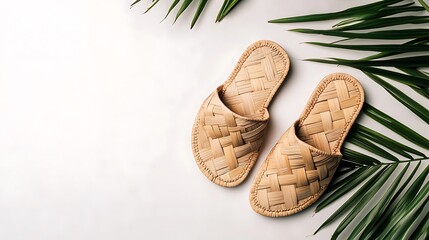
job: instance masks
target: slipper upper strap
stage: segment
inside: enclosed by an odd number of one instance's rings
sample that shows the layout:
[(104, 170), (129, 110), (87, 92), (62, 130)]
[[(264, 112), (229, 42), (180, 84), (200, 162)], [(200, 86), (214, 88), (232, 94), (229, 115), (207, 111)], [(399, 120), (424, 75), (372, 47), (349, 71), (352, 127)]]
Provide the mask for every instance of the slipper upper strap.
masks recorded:
[(245, 117), (231, 111), (224, 103), (219, 95), (223, 86), (221, 86), (207, 98), (199, 112), (199, 127), (198, 138), (199, 156), (210, 171), (214, 177), (218, 177), (224, 181), (233, 181), (238, 178), (244, 173), (243, 169), (246, 168), (252, 158), (252, 154), (258, 151), (261, 145), (269, 117), (267, 109), (265, 109), (259, 115), (254, 118)]
[(279, 209), (293, 209), (297, 208), (299, 204), (320, 193), (321, 189), (326, 187), (331, 180), (337, 168), (342, 157), (341, 153), (329, 153), (303, 142), (296, 134), (296, 127), (300, 124), (297, 120), (284, 134), (269, 155), (269, 164), (266, 171), (257, 187), (259, 203), (264, 207), (269, 206), (271, 209), (278, 205)]

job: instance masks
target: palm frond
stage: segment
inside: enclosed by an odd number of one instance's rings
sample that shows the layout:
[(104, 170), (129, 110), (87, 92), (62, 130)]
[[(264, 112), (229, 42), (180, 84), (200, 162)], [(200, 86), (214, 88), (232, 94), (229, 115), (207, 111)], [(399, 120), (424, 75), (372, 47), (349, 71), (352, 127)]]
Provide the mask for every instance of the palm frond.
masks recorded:
[[(216, 22), (221, 22), (242, 0), (224, 0), (222, 5), (216, 18)], [(205, 8), (209, 0), (199, 0), (191, 24), (191, 29), (194, 27)], [(183, 0), (182, 4), (181, 4), (179, 9), (176, 14), (174, 21), (175, 23), (179, 19), (182, 14), (186, 11), (193, 1), (194, 0)], [(169, 16), (173, 9), (175, 9), (179, 4), (181, 0), (173, 0), (163, 20), (164, 20)], [(144, 13), (146, 13), (152, 9), (160, 0), (154, 0)], [(132, 7), (142, 1), (140, 0), (135, 0), (130, 7)]]
[[(356, 192), (338, 209), (315, 231), (315, 234), (320, 230), (330, 224), (334, 221), (339, 217), (347, 213), (352, 207), (357, 205), (362, 199), (368, 191), (369, 192), (374, 187), (374, 183), (378, 180), (381, 174), (387, 169), (385, 165), (381, 170), (377, 171), (380, 167), (380, 166), (369, 167), (371, 168), (366, 167), (366, 171), (373, 170), (367, 175), (371, 178)], [(320, 203), (316, 208), (316, 212), (320, 211), (325, 206)], [(326, 199), (332, 199), (331, 203), (336, 200), (329, 195)], [(365, 170), (365, 168), (362, 168), (355, 171), (358, 171), (362, 169)], [(344, 182), (342, 186), (348, 183)], [(350, 179), (354, 178), (352, 175)], [(350, 181), (349, 179), (346, 180)]]
[(373, 166), (375, 167), (370, 167), (366, 169), (360, 174), (355, 177), (349, 179), (349, 181), (345, 184), (344, 184), (331, 194), (330, 193), (329, 197), (321, 201), (316, 208), (316, 212), (320, 211), (321, 210), (344, 195), (367, 179), (373, 174), (375, 173), (379, 166)]
[(147, 9), (144, 13), (146, 13), (154, 7), (159, 1), (160, 0), (156, 0), (152, 2), (152, 3)]
[(392, 26), (396, 26), (408, 24), (424, 24), (429, 22), (429, 16), (403, 16), (399, 17), (392, 17), (387, 21), (380, 21), (380, 19), (368, 19), (352, 25), (348, 25), (336, 28), (336, 29), (344, 31), (357, 30), (363, 30), (379, 28)]
[(312, 42), (307, 42), (305, 43), (309, 44), (326, 47), (343, 49), (363, 51), (387, 52), (401, 53), (410, 52), (420, 52), (429, 51), (429, 45), (425, 44), (413, 45), (404, 45), (390, 44), (368, 45), (346, 45), (330, 43)]
[(389, 5), (397, 3), (403, 0), (383, 0), (385, 1), (380, 1), (373, 3), (360, 6), (347, 9), (342, 11), (330, 13), (315, 14), (295, 17), (282, 18), (278, 19), (270, 20), (269, 23), (286, 23), (303, 22), (320, 21), (338, 19), (353, 17), (357, 17), (364, 16), (369, 14), (373, 11), (377, 11)]
[[(399, 140), (394, 140), (386, 135), (358, 123), (353, 126), (346, 140), (346, 147), (342, 147), (343, 159), (339, 169), (340, 173), (326, 191), (324, 196), (314, 211), (318, 212), (344, 196), (348, 192), (356, 190), (354, 194), (350, 197), (316, 230), (315, 234), (338, 219), (342, 219), (333, 233), (332, 239), (342, 238), (357, 239), (391, 239), (426, 238), (429, 234), (429, 215), (426, 207), (429, 201), (429, 183), (426, 179), (429, 175), (428, 155), (415, 148), (418, 146), (429, 151), (429, 140), (419, 132), (412, 128), (413, 124), (409, 122), (404, 123), (365, 102), (362, 113), (385, 128)], [(272, 23), (285, 23), (319, 21), (335, 19), (340, 19), (331, 29), (291, 29), (290, 31), (309, 34), (318, 34), (335, 37), (339, 37), (343, 40), (355, 39), (355, 44), (322, 43), (313, 41), (308, 44), (335, 49), (369, 52), (376, 53), (360, 59), (343, 59), (334, 57), (323, 59), (306, 59), (314, 62), (347, 66), (360, 70), (392, 96), (392, 100), (396, 100), (429, 126), (429, 110), (423, 105), (415, 100), (414, 96), (406, 94), (391, 84), (390, 80), (409, 87), (422, 96), (429, 100), (429, 75), (419, 69), (429, 67), (429, 56), (420, 53), (429, 51), (429, 16), (416, 16), (415, 12), (423, 11), (428, 5), (415, 6), (413, 1), (403, 0), (383, 0), (347, 9), (339, 12), (308, 15), (271, 20)], [(389, 41), (393, 40), (406, 40), (402, 43), (368, 44), (372, 39)], [(418, 24), (419, 28), (404, 27), (404, 24)], [(407, 57), (396, 57), (405, 52)], [(366, 44), (358, 44), (363, 39)], [(425, 164), (424, 170), (417, 174)], [(395, 27), (395, 29), (384, 29), (388, 27)], [(357, 222), (355, 218), (362, 219)]]
[(177, 5), (180, 1), (181, 0), (174, 0), (170, 6), (165, 16), (162, 21), (164, 21), (168, 16), (171, 12)]
[(175, 23), (180, 16), (188, 7), (193, 1), (194, 0), (184, 0), (178, 11), (174, 20)]
[(401, 91), (385, 81), (379, 77), (375, 75), (368, 73), (365, 72), (367, 76), (368, 76), (382, 87), (397, 100), (419, 117), (428, 124), (429, 124), (429, 110), (413, 99), (405, 94)]
[(216, 18), (216, 22), (220, 22), (227, 14), (231, 12), (234, 7), (236, 7), (237, 4), (240, 3), (240, 0), (225, 0), (224, 3), (221, 8)]
[[(409, 167), (410, 163), (408, 163), (399, 174), (393, 182), (388, 188), (386, 192), (384, 193), (382, 197), (366, 216), (362, 220), (354, 229), (350, 235), (350, 239), (356, 238), (362, 231), (366, 232), (367, 230), (371, 230), (381, 218), (382, 214), (387, 208), (389, 204), (393, 199), (394, 194), (398, 186)], [(362, 233), (361, 237), (364, 237)], [(392, 166), (397, 166), (396, 164)], [(388, 174), (384, 174), (384, 176)]]
[[(349, 138), (354, 138), (355, 134), (359, 134), (371, 141), (386, 148), (391, 151), (396, 153), (408, 159), (414, 159), (410, 154), (414, 154), (423, 158), (425, 155), (419, 151), (412, 148), (394, 140), (382, 134), (371, 129), (356, 123), (349, 134)], [(345, 148), (344, 150), (351, 151)], [(375, 160), (379, 163), (381, 161)], [(345, 151), (343, 154), (346, 155)]]
[(200, 0), (200, 2), (199, 2), (197, 10), (193, 18), (191, 25), (191, 29), (193, 28), (198, 19), (207, 3), (208, 0)]
[(348, 39), (369, 39), (390, 40), (413, 39), (420, 37), (429, 37), (429, 29), (421, 28), (410, 29), (394, 30), (385, 30), (368, 32), (364, 33), (360, 32), (348, 32), (337, 29), (327, 30), (320, 30), (312, 29), (299, 28), (295, 29), (288, 30), (290, 31), (309, 34), (318, 34), (328, 36), (342, 37)]
[(374, 107), (365, 103), (363, 112), (368, 116), (375, 120), (404, 138), (417, 145), (426, 149), (429, 149), (429, 140), (404, 124), (396, 120), (392, 117), (386, 114)]
[(426, 215), (426, 216), (421, 222), (414, 232), (410, 237), (410, 239), (428, 239), (429, 237), (429, 214)]

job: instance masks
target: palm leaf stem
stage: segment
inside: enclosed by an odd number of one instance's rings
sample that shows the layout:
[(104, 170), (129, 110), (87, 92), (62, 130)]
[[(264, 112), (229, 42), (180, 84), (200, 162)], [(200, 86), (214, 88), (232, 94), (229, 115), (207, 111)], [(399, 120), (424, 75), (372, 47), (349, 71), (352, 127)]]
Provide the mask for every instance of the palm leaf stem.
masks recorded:
[(424, 2), (426, 1), (422, 0), (418, 0), (421, 5), (429, 12), (429, 5)]

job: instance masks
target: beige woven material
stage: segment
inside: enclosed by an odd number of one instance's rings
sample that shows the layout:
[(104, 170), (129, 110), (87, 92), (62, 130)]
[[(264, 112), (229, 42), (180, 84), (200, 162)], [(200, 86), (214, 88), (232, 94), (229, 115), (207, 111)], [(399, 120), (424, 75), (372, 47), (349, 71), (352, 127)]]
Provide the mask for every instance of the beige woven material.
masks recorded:
[(348, 132), (359, 113), (364, 101), (364, 95), (362, 87), (356, 79), (349, 75), (340, 73), (326, 76), (317, 87), (299, 120), (285, 132), (268, 156), (260, 170), (251, 188), (250, 195), (251, 206), (257, 212), (263, 215), (273, 217), (287, 216), (302, 211), (318, 199), (329, 184), (338, 166), (342, 156), (339, 150)]
[(241, 183), (247, 176), (257, 157), (262, 142), (269, 116), (267, 108), (276, 91), (283, 81), (289, 69), (289, 62), (288, 55), (280, 46), (273, 42), (264, 40), (253, 44), (244, 52), (228, 80), (209, 96), (203, 103), (195, 120), (192, 136), (192, 146), (195, 159), (202, 172), (213, 182), (221, 186), (232, 187)]

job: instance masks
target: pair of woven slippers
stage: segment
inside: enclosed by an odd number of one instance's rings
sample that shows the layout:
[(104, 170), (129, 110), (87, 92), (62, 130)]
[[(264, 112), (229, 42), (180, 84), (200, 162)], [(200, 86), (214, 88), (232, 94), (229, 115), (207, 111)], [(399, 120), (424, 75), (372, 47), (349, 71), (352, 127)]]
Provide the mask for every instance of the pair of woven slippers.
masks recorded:
[[(317, 86), (300, 117), (281, 137), (269, 154), (259, 171), (251, 187), (250, 194), (250, 202), (253, 209), (263, 215), (273, 217), (287, 216), (301, 211), (319, 199), (331, 181), (342, 157), (340, 150), (345, 138), (362, 107), (364, 99), (364, 92), (358, 81), (350, 75), (342, 73), (335, 73), (327, 76)], [(290, 65), (288, 56), (284, 49), (274, 42), (263, 40), (255, 43), (248, 47), (239, 60), (228, 80), (220, 86), (204, 101), (195, 120), (192, 136), (192, 147), (195, 159), (200, 169), (212, 182), (225, 187), (233, 187), (238, 185), (247, 177), (255, 162), (264, 139), (264, 135), (269, 118), (268, 107), (273, 97), (287, 75)]]

